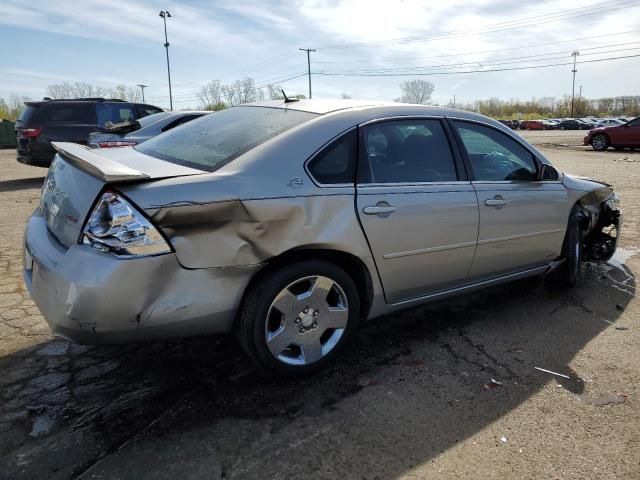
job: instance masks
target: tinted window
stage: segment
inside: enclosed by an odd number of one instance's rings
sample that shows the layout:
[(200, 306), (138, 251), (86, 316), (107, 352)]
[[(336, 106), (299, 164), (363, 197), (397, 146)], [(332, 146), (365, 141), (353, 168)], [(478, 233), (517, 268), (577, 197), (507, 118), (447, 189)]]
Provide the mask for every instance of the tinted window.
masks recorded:
[(40, 108), (32, 105), (27, 105), (20, 115), (16, 122), (16, 125), (20, 124), (21, 125), (25, 124), (31, 120), (35, 115), (35, 112)]
[(311, 174), (319, 183), (328, 184), (353, 183), (355, 172), (355, 161), (357, 153), (357, 130), (354, 129), (333, 142), (325, 148), (309, 162), (308, 168)]
[(492, 128), (468, 122), (454, 122), (468, 155), (476, 180), (485, 181), (512, 181), (535, 180), (537, 169), (533, 155), (519, 143), (503, 133)]
[(640, 125), (640, 118), (636, 118), (636, 119), (628, 121), (627, 124), (628, 126), (633, 127), (639, 127)]
[(214, 171), (232, 160), (274, 137), (292, 128), (317, 117), (317, 115), (312, 113), (276, 108), (252, 107), (235, 107), (200, 118), (188, 123), (179, 129), (173, 130), (153, 138), (134, 148), (148, 155), (178, 164), (209, 171)]
[(57, 106), (53, 107), (47, 119), (50, 122), (81, 123), (93, 123), (95, 118), (94, 115), (94, 108), (92, 104), (77, 104), (75, 105)]
[(138, 122), (141, 128), (145, 127), (166, 117), (172, 115), (172, 113), (170, 112), (162, 112), (160, 113), (152, 114), (139, 119)]
[(107, 122), (115, 123), (120, 123), (134, 117), (133, 112), (133, 105), (125, 103), (97, 103), (96, 108), (98, 125), (103, 125)]
[(162, 109), (149, 105), (139, 104), (135, 106), (135, 118), (139, 119), (150, 115), (162, 112)]
[(184, 115), (162, 127), (161, 130), (163, 132), (170, 130), (180, 125), (181, 125), (201, 116), (203, 116), (199, 114), (194, 114), (190, 115)]
[(457, 177), (453, 157), (447, 137), (439, 120), (422, 119), (383, 122), (365, 128), (365, 155), (370, 166), (370, 176), (373, 183), (403, 183), (457, 181)]

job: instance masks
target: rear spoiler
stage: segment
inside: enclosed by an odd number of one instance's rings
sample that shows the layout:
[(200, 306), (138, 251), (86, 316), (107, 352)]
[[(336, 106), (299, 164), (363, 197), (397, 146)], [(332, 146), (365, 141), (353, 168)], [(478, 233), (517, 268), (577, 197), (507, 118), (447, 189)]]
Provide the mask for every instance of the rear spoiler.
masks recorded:
[(151, 178), (150, 175), (134, 169), (105, 157), (95, 153), (87, 147), (79, 144), (67, 142), (51, 142), (52, 146), (73, 165), (95, 177), (107, 182), (131, 181)]

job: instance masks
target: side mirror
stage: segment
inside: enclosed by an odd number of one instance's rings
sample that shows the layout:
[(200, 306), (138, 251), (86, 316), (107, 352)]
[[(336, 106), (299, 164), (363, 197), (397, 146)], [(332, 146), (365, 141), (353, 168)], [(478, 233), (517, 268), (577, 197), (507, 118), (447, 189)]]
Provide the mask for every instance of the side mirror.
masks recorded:
[(552, 165), (548, 164), (542, 164), (539, 171), (538, 178), (539, 181), (548, 180), (558, 180), (559, 174), (557, 170)]

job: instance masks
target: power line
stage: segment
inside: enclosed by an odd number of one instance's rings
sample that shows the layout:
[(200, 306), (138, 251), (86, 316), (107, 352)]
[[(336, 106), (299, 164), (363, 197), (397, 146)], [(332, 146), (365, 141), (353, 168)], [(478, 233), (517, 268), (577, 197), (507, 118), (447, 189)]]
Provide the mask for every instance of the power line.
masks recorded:
[(317, 49), (339, 49), (365, 47), (386, 46), (421, 42), (433, 40), (464, 36), (478, 35), (497, 32), (519, 28), (526, 26), (530, 26), (532, 21), (536, 24), (544, 22), (553, 22), (570, 18), (577, 18), (620, 9), (629, 7), (638, 3), (638, 0), (624, 0), (622, 1), (606, 2), (602, 4), (568, 10), (563, 12), (551, 13), (489, 25), (475, 31), (463, 30), (458, 30), (440, 33), (366, 42), (358, 42), (317, 46)]
[[(329, 72), (313, 72), (314, 75), (331, 76), (373, 77), (399, 77), (422, 76), (447, 75), (496, 72), (533, 69), (560, 66), (573, 65), (573, 61), (566, 63), (558, 63), (542, 65), (536, 65), (506, 68), (457, 71), (453, 72), (449, 71), (424, 72), (408, 73), (351, 73)], [(640, 53), (636, 55), (621, 56), (599, 59), (587, 60), (579, 63), (592, 63), (606, 61), (640, 57)]]
[[(561, 52), (552, 52), (527, 56), (509, 57), (491, 60), (444, 64), (436, 65), (428, 65), (407, 67), (355, 70), (342, 72), (346, 73), (356, 72), (361, 73), (373, 73), (396, 72), (405, 71), (408, 75), (412, 74), (407, 70), (417, 70), (429, 68), (441, 68), (445, 69), (454, 68), (459, 68), (471, 65), (501, 65), (515, 63), (519, 63), (554, 60), (564, 58), (575, 50)], [(634, 47), (609, 50), (597, 52), (584, 53), (583, 55), (598, 55), (610, 53), (615, 53), (639, 49), (640, 45)], [(625, 45), (634, 44), (640, 44), (640, 42), (632, 42)], [(598, 48), (607, 48), (603, 46)]]
[[(495, 49), (452, 54), (433, 55), (425, 56), (398, 57), (375, 60), (351, 60), (329, 61), (316, 60), (315, 64), (331, 64), (346, 63), (350, 64), (357, 63), (375, 63), (390, 62), (422, 59), (445, 58), (475, 55), (508, 51), (515, 50), (523, 50), (521, 45), (516, 47), (512, 47)], [(533, 48), (581, 41), (604, 37), (623, 35), (640, 32), (640, 29), (628, 31), (584, 37), (567, 40), (537, 44), (529, 44), (526, 48)]]

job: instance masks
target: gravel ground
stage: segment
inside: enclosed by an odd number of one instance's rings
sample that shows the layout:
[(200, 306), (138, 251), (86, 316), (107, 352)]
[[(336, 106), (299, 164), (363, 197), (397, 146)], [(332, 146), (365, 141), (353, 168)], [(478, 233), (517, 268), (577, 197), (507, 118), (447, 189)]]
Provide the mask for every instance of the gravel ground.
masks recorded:
[[(53, 338), (21, 282), (22, 230), (27, 217), (37, 203), (45, 170), (18, 165), (11, 150), (0, 151), (0, 385), (0, 479), (273, 478), (412, 479), (417, 478), (640, 478), (640, 323), (635, 274), (640, 268), (640, 153), (624, 152), (597, 153), (579, 146), (583, 132), (525, 132), (562, 170), (611, 182), (621, 196), (625, 217), (621, 249), (609, 265), (584, 264), (581, 285), (568, 292), (548, 292), (537, 278), (413, 309), (373, 322), (362, 329), (348, 350), (330, 369), (304, 380), (265, 380), (259, 377), (229, 338), (211, 337), (120, 347), (83, 347)], [(567, 375), (568, 379), (536, 370), (535, 366)]]

